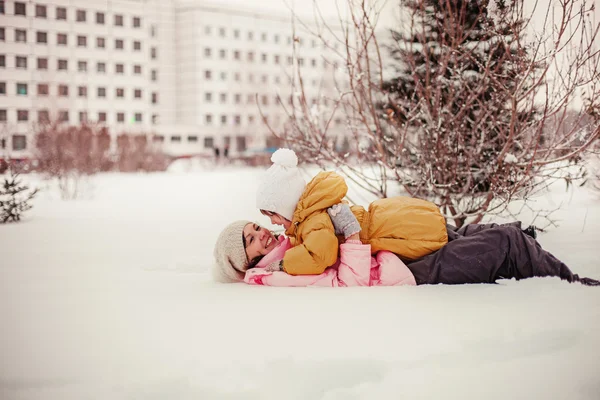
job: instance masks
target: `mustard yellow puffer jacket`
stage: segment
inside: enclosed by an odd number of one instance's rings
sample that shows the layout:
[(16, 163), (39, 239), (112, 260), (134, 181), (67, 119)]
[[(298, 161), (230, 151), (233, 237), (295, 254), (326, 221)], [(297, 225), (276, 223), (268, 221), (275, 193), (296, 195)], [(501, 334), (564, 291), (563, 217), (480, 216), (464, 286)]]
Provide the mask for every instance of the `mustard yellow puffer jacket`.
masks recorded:
[[(370, 204), (368, 211), (359, 206), (350, 207), (361, 225), (360, 239), (363, 243), (370, 244), (372, 254), (384, 249), (395, 253), (405, 260), (414, 260), (436, 251), (447, 243), (446, 223), (437, 206), (428, 201), (407, 197), (397, 197), (377, 200)], [(337, 261), (339, 244), (332, 222), (326, 210), (333, 205), (340, 203), (347, 193), (347, 186), (343, 178), (335, 172), (322, 172), (310, 181), (301, 197), (294, 213), (291, 226), (286, 230), (286, 234), (291, 240), (293, 247), (285, 253), (283, 263), (285, 271), (293, 275), (306, 275), (319, 274)]]

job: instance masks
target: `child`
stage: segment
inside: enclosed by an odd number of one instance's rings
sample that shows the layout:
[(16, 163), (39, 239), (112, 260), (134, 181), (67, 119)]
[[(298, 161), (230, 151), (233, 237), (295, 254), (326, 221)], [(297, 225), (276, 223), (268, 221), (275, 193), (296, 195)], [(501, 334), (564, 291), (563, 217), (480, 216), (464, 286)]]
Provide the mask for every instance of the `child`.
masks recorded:
[(347, 206), (327, 212), (330, 207), (340, 203), (347, 193), (347, 185), (341, 176), (333, 172), (321, 172), (306, 185), (297, 168), (297, 158), (294, 152), (288, 149), (280, 149), (272, 155), (273, 165), (267, 170), (257, 192), (257, 205), (263, 214), (269, 216), (273, 224), (284, 226), (293, 247), (286, 252), (283, 261), (283, 270), (292, 275), (319, 275), (328, 267), (334, 264), (338, 257), (339, 242), (331, 218), (351, 221), (337, 232), (347, 238), (359, 231), (361, 243), (370, 245), (372, 254), (382, 250), (390, 251), (405, 260), (416, 260), (439, 249), (447, 243), (448, 239), (445, 220), (435, 204), (423, 200), (406, 197), (397, 197), (377, 200), (371, 203), (368, 210), (354, 205), (351, 210), (358, 221), (353, 223), (354, 218), (347, 218)]

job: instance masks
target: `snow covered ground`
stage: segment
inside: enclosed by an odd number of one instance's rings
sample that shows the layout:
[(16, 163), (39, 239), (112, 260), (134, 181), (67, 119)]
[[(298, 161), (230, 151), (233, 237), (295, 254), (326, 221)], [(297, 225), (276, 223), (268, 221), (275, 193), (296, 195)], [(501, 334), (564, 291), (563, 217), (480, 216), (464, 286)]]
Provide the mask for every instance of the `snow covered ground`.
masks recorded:
[[(274, 288), (216, 284), (209, 277), (213, 244), (221, 228), (234, 219), (247, 218), (268, 223), (253, 207), (255, 187), (260, 170), (236, 168), (187, 172), (182, 168), (163, 174), (103, 174), (92, 179), (83, 199), (64, 202), (52, 188), (41, 193), (23, 223), (0, 226), (0, 400), (136, 399), (536, 399), (600, 399), (600, 289), (565, 283), (553, 278), (501, 282), (497, 285), (429, 286), (405, 288)], [(600, 279), (600, 197), (581, 188), (566, 192), (559, 184), (539, 202), (551, 205), (564, 204), (557, 216), (561, 225), (540, 236), (540, 243), (580, 274)], [(30, 175), (24, 179), (45, 185)]]

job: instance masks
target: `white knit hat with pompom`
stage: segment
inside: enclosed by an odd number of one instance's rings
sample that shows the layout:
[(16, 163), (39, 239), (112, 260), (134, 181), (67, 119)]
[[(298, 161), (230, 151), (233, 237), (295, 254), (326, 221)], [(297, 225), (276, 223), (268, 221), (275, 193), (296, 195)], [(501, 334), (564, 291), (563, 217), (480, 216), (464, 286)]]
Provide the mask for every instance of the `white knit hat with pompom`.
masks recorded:
[(291, 221), (298, 202), (305, 189), (306, 183), (302, 177), (297, 167), (298, 159), (293, 150), (283, 148), (278, 150), (270, 157), (273, 164), (265, 173), (257, 191), (257, 208), (264, 210), (274, 212)]

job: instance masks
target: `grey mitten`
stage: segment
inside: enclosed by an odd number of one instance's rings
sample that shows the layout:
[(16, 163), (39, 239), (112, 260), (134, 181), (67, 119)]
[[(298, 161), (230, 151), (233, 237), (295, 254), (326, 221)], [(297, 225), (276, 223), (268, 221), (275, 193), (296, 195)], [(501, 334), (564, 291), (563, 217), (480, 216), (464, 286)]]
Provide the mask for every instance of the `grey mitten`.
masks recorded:
[(359, 223), (347, 204), (343, 203), (339, 203), (327, 209), (327, 211), (331, 219), (334, 226), (336, 235), (343, 235), (346, 239), (352, 235), (361, 231), (361, 228)]

